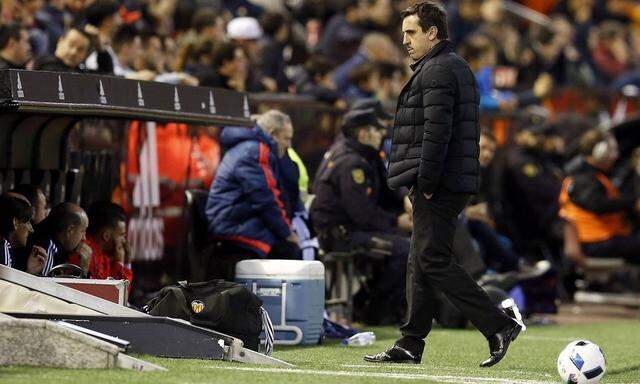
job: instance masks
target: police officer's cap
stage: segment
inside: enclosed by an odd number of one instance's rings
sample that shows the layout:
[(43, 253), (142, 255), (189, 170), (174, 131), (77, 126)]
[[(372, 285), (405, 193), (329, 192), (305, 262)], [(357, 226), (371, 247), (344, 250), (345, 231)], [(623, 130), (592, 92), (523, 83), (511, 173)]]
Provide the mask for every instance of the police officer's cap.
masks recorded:
[(380, 123), (376, 114), (373, 109), (366, 109), (364, 110), (353, 110), (346, 113), (343, 118), (342, 129), (344, 133), (354, 128), (372, 126), (376, 127), (380, 129), (386, 128)]
[(391, 120), (394, 116), (386, 111), (385, 110), (382, 105), (379, 101), (373, 98), (364, 98), (356, 100), (352, 103), (350, 110), (360, 110), (373, 109), (376, 114), (378, 118), (385, 120)]
[(548, 122), (549, 112), (546, 108), (539, 106), (530, 106), (525, 109), (523, 114), (521, 115), (520, 122), (521, 129), (528, 131), (534, 134), (539, 134), (543, 135), (548, 134), (552, 134), (555, 128), (554, 125)]

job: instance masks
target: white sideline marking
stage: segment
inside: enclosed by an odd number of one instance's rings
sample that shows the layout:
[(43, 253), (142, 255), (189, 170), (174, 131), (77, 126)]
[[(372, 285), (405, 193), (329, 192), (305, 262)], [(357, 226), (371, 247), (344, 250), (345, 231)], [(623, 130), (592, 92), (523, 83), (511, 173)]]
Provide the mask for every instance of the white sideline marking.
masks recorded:
[(306, 375), (329, 376), (338, 376), (397, 379), (412, 380), (429, 380), (443, 383), (458, 384), (462, 383), (469, 384), (556, 384), (556, 381), (533, 381), (503, 378), (479, 377), (458, 376), (444, 375), (416, 374), (393, 373), (387, 372), (362, 372), (342, 371), (320, 370), (287, 369), (271, 368), (247, 367), (219, 367), (211, 366), (206, 368), (240, 371), (271, 373), (298, 374)]
[[(432, 367), (418, 365), (400, 364), (378, 364), (374, 365), (358, 364), (343, 364), (340, 366), (347, 368), (351, 368), (384, 369), (395, 368), (404, 370), (408, 370), (425, 371), (431, 369)], [(449, 366), (438, 365), (438, 368), (449, 370), (460, 371), (471, 371), (472, 368)], [(511, 373), (519, 375), (524, 375), (531, 374), (531, 372), (521, 371), (523, 370), (506, 369), (508, 370), (501, 370), (501, 372), (507, 373)], [(542, 376), (551, 378), (555, 376), (545, 373), (540, 373), (541, 377)]]

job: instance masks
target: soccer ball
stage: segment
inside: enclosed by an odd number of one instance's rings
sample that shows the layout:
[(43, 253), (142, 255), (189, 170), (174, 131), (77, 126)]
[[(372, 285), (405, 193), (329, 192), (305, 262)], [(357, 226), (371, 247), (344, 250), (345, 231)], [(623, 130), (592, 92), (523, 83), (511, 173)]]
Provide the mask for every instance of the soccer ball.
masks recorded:
[(559, 355), (557, 362), (558, 372), (564, 384), (598, 384), (604, 375), (606, 370), (606, 360), (604, 354), (598, 345), (586, 340), (577, 340), (568, 344), (565, 348)]

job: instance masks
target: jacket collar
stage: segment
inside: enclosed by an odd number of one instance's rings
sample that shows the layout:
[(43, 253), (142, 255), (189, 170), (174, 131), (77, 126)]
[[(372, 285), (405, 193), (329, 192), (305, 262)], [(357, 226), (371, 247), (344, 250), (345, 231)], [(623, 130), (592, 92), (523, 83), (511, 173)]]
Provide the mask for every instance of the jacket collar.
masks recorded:
[(595, 173), (599, 173), (604, 175), (608, 177), (610, 172), (607, 172), (597, 168), (591, 164), (585, 159), (587, 158), (583, 158), (580, 163), (579, 165), (573, 173), (574, 175), (576, 174)]
[(368, 159), (374, 159), (379, 156), (379, 152), (374, 148), (370, 146), (365, 145), (354, 139), (346, 136), (344, 138), (345, 147), (346, 146), (350, 148), (362, 156)]
[(447, 40), (442, 40), (433, 47), (421, 58), (417, 61), (410, 65), (411, 69), (415, 72), (426, 62), (430, 59), (438, 55), (443, 51), (449, 52), (452, 51), (451, 43)]

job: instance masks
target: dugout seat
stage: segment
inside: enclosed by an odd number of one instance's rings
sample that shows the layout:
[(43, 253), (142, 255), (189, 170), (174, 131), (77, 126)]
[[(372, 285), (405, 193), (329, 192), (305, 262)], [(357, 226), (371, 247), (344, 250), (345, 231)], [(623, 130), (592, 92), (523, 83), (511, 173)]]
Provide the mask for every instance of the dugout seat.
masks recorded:
[(574, 300), (580, 303), (603, 304), (615, 304), (629, 306), (640, 306), (640, 296), (636, 293), (617, 293), (595, 292), (590, 290), (593, 285), (606, 285), (612, 282), (618, 276), (624, 273), (628, 273), (637, 275), (638, 270), (637, 266), (631, 266), (622, 258), (618, 258), (614, 256), (610, 258), (596, 258), (585, 256), (579, 241), (576, 226), (572, 223), (565, 220), (563, 230), (563, 252), (566, 259), (575, 265), (577, 272), (584, 277), (576, 281), (576, 286), (577, 290), (574, 296)]
[(326, 252), (321, 249), (319, 254), (319, 258), (325, 266), (325, 277), (326, 291), (325, 308), (330, 313), (335, 313), (344, 319), (349, 325), (353, 322), (354, 306), (354, 293), (358, 288), (366, 283), (367, 279), (371, 274), (371, 261), (381, 262), (386, 257), (390, 255), (390, 251), (383, 249), (376, 249), (368, 250), (357, 248), (341, 251), (334, 251)]

